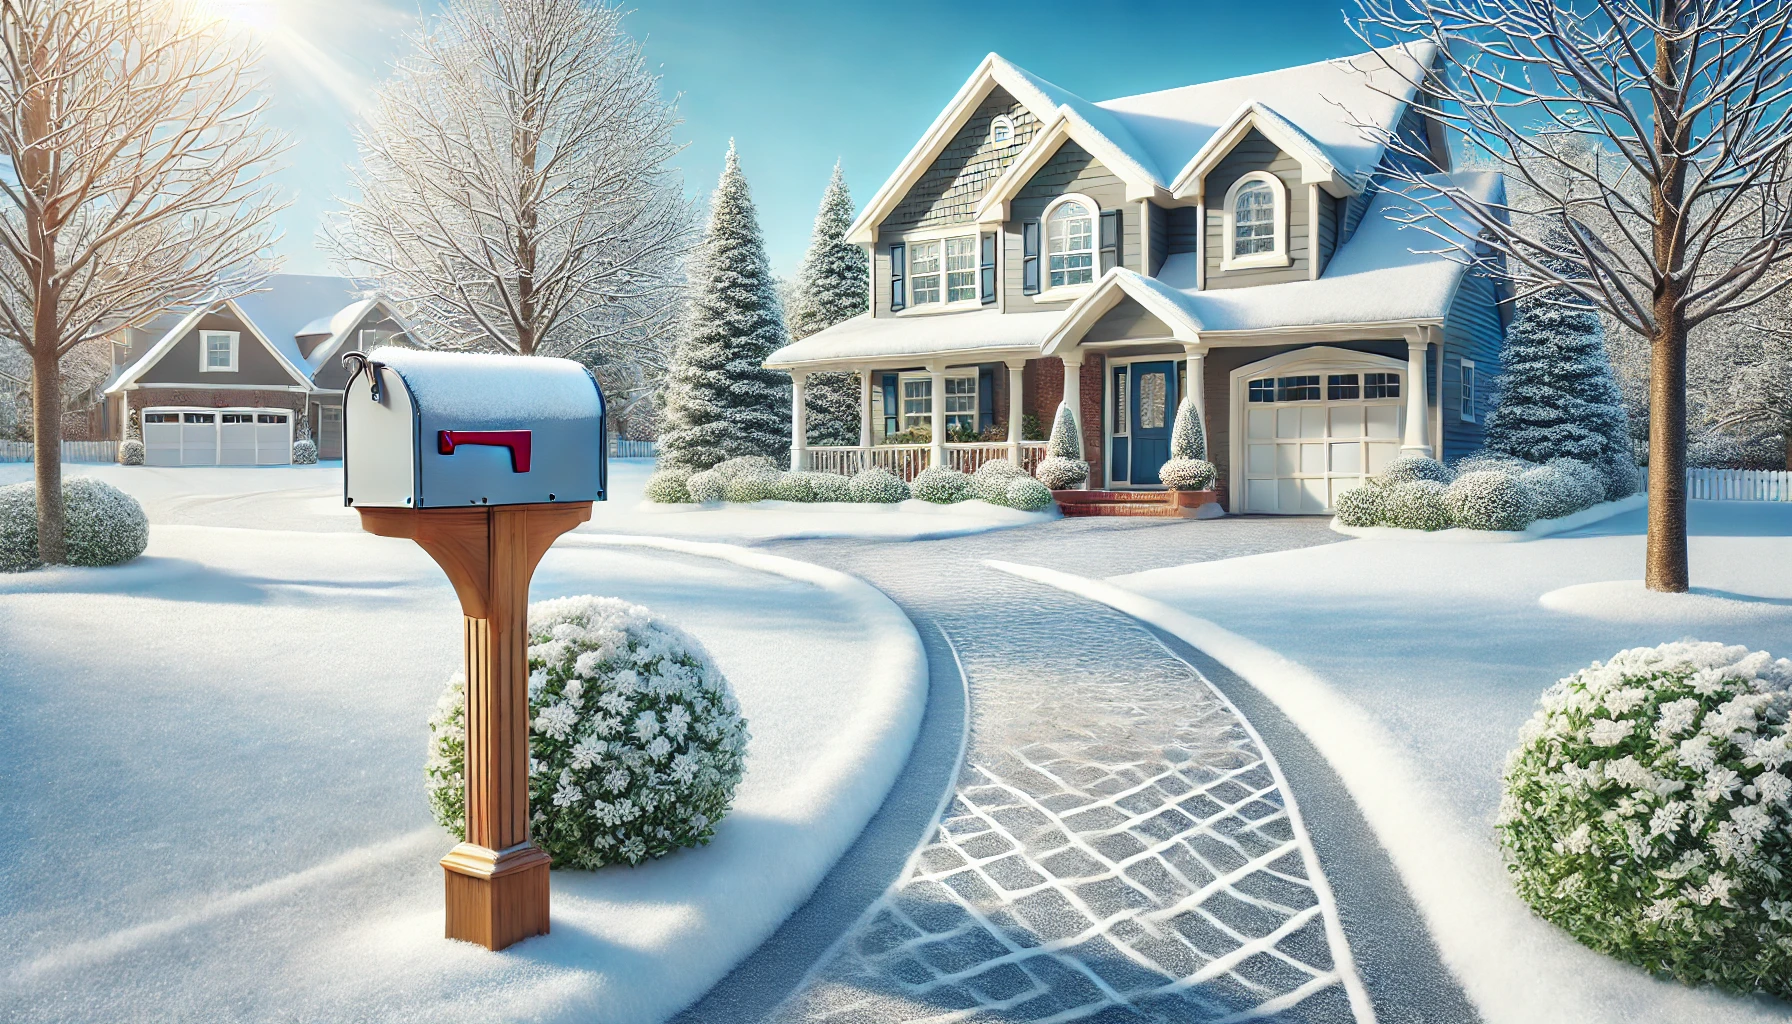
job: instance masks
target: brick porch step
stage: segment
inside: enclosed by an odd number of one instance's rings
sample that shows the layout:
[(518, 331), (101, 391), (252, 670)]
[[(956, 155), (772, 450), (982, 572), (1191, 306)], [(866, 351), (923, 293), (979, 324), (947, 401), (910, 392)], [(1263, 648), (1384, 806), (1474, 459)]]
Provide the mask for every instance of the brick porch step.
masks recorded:
[(1052, 493), (1065, 517), (1119, 516), (1177, 518), (1193, 518), (1199, 506), (1217, 500), (1217, 494), (1211, 491), (1191, 492), (1076, 490), (1059, 490)]

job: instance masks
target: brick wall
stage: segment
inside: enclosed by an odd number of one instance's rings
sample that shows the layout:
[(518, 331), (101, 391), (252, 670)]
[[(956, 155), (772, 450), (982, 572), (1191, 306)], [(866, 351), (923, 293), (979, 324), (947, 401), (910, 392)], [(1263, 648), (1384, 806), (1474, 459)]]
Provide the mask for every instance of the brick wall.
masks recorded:
[[(1105, 479), (1102, 446), (1102, 408), (1105, 360), (1100, 354), (1089, 353), (1082, 367), (1079, 385), (1080, 415), (1083, 438), (1084, 458), (1091, 466), (1090, 487), (1099, 487)], [(1028, 360), (1023, 377), (1025, 398), (1024, 411), (1037, 416), (1048, 434), (1057, 409), (1063, 398), (1064, 364), (1057, 357)]]
[(130, 410), (137, 411), (150, 407), (187, 406), (206, 408), (269, 408), (288, 409), (300, 414), (305, 411), (306, 395), (282, 390), (228, 390), (157, 388), (131, 390), (126, 392)]

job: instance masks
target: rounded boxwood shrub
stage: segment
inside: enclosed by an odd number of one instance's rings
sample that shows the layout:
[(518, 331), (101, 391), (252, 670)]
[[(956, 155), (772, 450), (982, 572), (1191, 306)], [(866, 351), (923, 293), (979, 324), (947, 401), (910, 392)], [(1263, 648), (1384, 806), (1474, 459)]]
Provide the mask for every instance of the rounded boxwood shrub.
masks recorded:
[(1605, 482), (1605, 500), (1613, 501), (1634, 495), (1641, 487), (1641, 476), (1639, 468), (1627, 453), (1614, 453), (1597, 464)]
[[(114, 486), (88, 476), (65, 479), (62, 486), (65, 514), (64, 536), (66, 565), (99, 567), (120, 564), (141, 555), (148, 545), (148, 521), (139, 502)], [(0, 488), (0, 571), (21, 571), (37, 567), (37, 520), (34, 482), (24, 482)]]
[(688, 467), (670, 466), (658, 470), (649, 477), (644, 488), (644, 494), (648, 501), (661, 504), (690, 503), (695, 500), (688, 489), (688, 483), (694, 474)]
[(1503, 473), (1512, 476), (1518, 476), (1538, 465), (1512, 455), (1488, 451), (1481, 451), (1458, 460), (1455, 465), (1455, 472), (1458, 476), (1464, 473), (1490, 471)]
[(1090, 472), (1089, 464), (1085, 461), (1054, 456), (1049, 456), (1041, 461), (1035, 472), (1036, 478), (1050, 489), (1055, 490), (1070, 488), (1087, 480)]
[(1170, 490), (1185, 491), (1196, 491), (1209, 489), (1217, 475), (1217, 467), (1212, 463), (1203, 459), (1176, 458), (1167, 461), (1161, 466), (1159, 472), (1160, 479)]
[(1021, 511), (1039, 511), (1050, 507), (1054, 500), (1050, 490), (1046, 485), (1035, 479), (1024, 475), (1020, 475), (1009, 481), (1002, 504)]
[(779, 500), (802, 502), (817, 502), (850, 501), (850, 480), (844, 476), (820, 471), (801, 471), (782, 474), (775, 489), (775, 497)]
[(910, 487), (901, 478), (881, 467), (866, 467), (850, 479), (850, 499), (857, 502), (890, 504), (907, 500), (910, 496)]
[(1445, 501), (1446, 487), (1436, 480), (1410, 480), (1385, 487), (1382, 499), (1382, 525), (1413, 530), (1434, 531), (1448, 528), (1453, 525), (1449, 508)]
[(1492, 531), (1519, 531), (1529, 525), (1535, 517), (1535, 504), (1529, 488), (1522, 481), (1520, 477), (1495, 470), (1474, 470), (1459, 475), (1445, 493), (1445, 500), (1450, 514), (1456, 525), (1468, 529)]
[(723, 485), (723, 496), (726, 501), (738, 503), (748, 503), (777, 498), (784, 474), (772, 469), (755, 469), (726, 479)]
[(1545, 692), (1507, 762), (1498, 830), (1519, 895), (1537, 912), (1592, 948), (1684, 982), (1792, 996), (1792, 740), (1788, 733), (1792, 662), (1737, 646), (1687, 642), (1627, 650), (1560, 681)]
[(1383, 479), (1390, 483), (1398, 483), (1416, 481), (1432, 481), (1444, 484), (1450, 483), (1455, 475), (1446, 465), (1436, 459), (1416, 454), (1406, 454), (1398, 456), (1389, 462), (1382, 474)]
[(293, 442), (292, 451), (292, 463), (296, 465), (316, 465), (318, 461), (318, 450), (315, 442), (307, 438), (302, 438)]
[(971, 499), (974, 495), (971, 478), (962, 472), (944, 467), (930, 467), (917, 475), (911, 486), (911, 492), (915, 498), (938, 504), (949, 504)]
[(1527, 469), (1518, 477), (1532, 495), (1534, 515), (1539, 519), (1560, 518), (1604, 501), (1605, 480), (1598, 470), (1588, 464), (1567, 458), (1557, 458), (1546, 464)]
[[(617, 862), (636, 864), (678, 848), (706, 844), (727, 812), (743, 770), (748, 730), (726, 681), (699, 643), (643, 608), (617, 599), (585, 596), (538, 602), (529, 612), (530, 796), (532, 836), (558, 867), (593, 869)], [(465, 837), (465, 679), (457, 672), (430, 719), (431, 743), (426, 769), (427, 795), (436, 820), (461, 838)]]
[(1385, 499), (1388, 488), (1371, 482), (1340, 494), (1333, 505), (1338, 523), (1354, 527), (1368, 527), (1382, 525), (1385, 514)]
[(143, 442), (135, 437), (121, 442), (118, 451), (118, 461), (120, 465), (135, 466), (142, 466), (145, 461), (146, 450)]
[(1032, 479), (1007, 458), (990, 460), (980, 465), (972, 476), (972, 489), (975, 497), (993, 504), (1005, 505), (1008, 486), (1013, 480), (1021, 478)]

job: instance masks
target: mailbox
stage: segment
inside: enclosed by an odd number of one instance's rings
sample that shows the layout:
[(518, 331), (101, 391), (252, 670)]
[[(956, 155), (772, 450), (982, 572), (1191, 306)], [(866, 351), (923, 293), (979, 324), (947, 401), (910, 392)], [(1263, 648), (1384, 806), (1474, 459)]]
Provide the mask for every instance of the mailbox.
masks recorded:
[(389, 347), (342, 357), (352, 368), (343, 403), (345, 504), (356, 507), (438, 508), (603, 501), (607, 473), (604, 399), (588, 368), (568, 359), (422, 351)]

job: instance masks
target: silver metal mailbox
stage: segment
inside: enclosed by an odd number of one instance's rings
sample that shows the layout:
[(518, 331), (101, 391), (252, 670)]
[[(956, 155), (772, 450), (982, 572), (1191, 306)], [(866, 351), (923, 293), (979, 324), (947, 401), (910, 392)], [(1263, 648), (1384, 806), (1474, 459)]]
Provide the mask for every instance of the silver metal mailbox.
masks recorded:
[(345, 504), (360, 507), (436, 508), (604, 500), (607, 473), (604, 397), (589, 370), (573, 360), (380, 348), (368, 354), (352, 353), (343, 357), (352, 367), (343, 402)]

